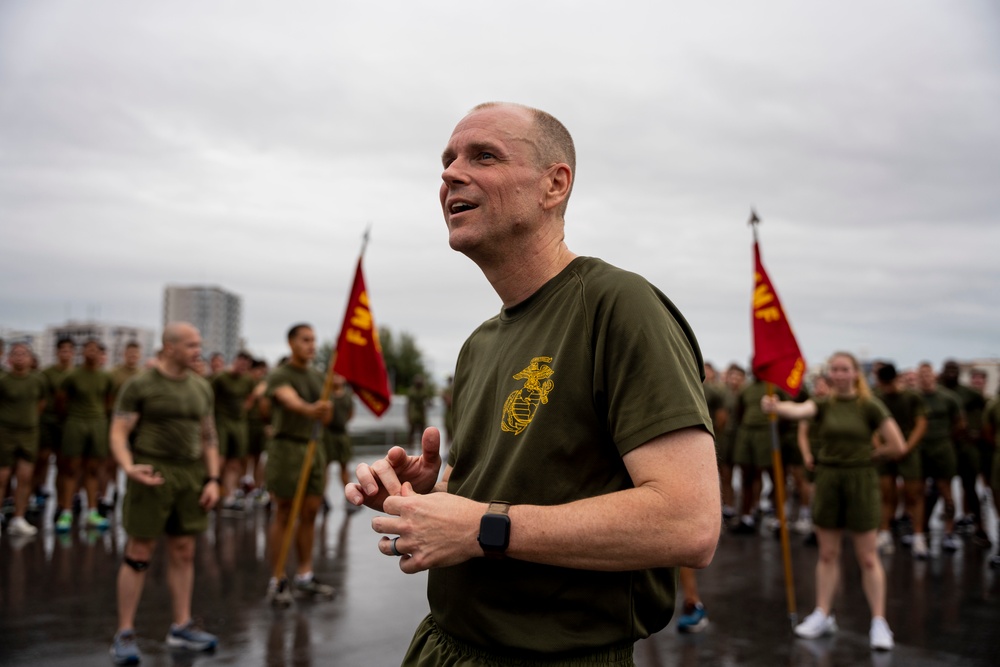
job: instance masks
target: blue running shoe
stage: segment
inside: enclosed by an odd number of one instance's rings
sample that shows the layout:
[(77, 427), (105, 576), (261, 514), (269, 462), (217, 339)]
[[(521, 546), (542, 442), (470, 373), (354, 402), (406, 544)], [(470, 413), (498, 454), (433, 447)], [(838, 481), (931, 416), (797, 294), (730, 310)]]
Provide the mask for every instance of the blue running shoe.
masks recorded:
[(218, 640), (216, 636), (198, 628), (191, 619), (188, 622), (180, 626), (172, 625), (166, 639), (167, 644), (172, 647), (185, 649), (193, 651), (211, 651), (217, 646)]
[(684, 607), (683, 614), (679, 617), (677, 626), (678, 632), (685, 633), (697, 633), (702, 631), (708, 624), (707, 613), (702, 603), (686, 603)]
[(137, 646), (134, 630), (124, 630), (116, 633), (110, 652), (112, 660), (115, 665), (138, 665), (141, 659), (141, 655)]

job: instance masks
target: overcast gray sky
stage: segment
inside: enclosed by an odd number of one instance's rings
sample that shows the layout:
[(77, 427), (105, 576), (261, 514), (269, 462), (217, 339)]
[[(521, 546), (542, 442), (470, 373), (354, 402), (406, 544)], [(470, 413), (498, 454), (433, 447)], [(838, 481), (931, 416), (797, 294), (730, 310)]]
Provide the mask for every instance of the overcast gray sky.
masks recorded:
[(35, 329), (87, 316), (160, 329), (164, 284), (206, 283), (234, 291), (244, 298), (244, 334), (252, 351), (274, 359), (284, 351), (283, 333), (294, 321), (311, 320), (324, 340), (337, 335), (364, 227), (373, 224), (365, 265), (375, 323), (414, 334), (439, 378), (450, 372), (464, 336), (499, 309), (499, 300), (475, 265), (449, 249), (437, 198), (441, 151), (460, 116), (481, 100), (517, 101), (549, 110), (566, 124), (577, 141), (579, 173), (566, 219), (569, 248), (639, 272), (669, 295), (690, 319), (707, 358), (721, 364), (750, 357), (751, 234), (746, 224), (751, 204), (757, 207), (765, 262), (809, 362), (818, 363), (836, 348), (910, 365), (922, 359), (1000, 357), (1000, 10), (994, 2), (578, 2), (355, 2), (88, 2), (1, 0), (0, 16), (0, 326)]

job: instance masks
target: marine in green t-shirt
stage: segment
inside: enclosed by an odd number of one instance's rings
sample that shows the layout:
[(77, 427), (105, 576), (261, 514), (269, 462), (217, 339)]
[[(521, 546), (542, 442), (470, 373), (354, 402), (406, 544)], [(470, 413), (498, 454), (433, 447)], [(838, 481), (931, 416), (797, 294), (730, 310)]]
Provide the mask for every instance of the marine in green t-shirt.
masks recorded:
[(347, 500), (388, 513), (373, 521), (382, 554), (399, 558), (398, 567), (409, 574), (427, 570), (431, 613), (418, 628), (403, 665), (439, 665), (442, 654), (463, 655), (469, 664), (632, 665), (633, 642), (662, 628), (672, 615), (676, 566), (702, 567), (711, 559), (719, 534), (719, 485), (709, 416), (701, 386), (703, 361), (693, 334), (672, 303), (645, 279), (592, 258), (575, 256), (564, 243), (564, 215), (576, 169), (572, 139), (558, 120), (539, 110), (499, 103), (477, 106), (457, 125), (442, 154), (441, 202), (452, 247), (478, 264), (503, 303), (502, 311), (475, 330), (459, 354), (454, 383), (455, 436), (441, 482), (438, 429), (424, 431), (419, 457), (393, 447), (381, 461), (358, 468), (358, 484), (347, 485)]
[(929, 534), (929, 518), (933, 512), (939, 496), (944, 503), (943, 519), (946, 534), (942, 544), (949, 551), (956, 551), (960, 542), (953, 536), (955, 507), (950, 482), (957, 474), (957, 455), (954, 438), (963, 428), (964, 419), (959, 399), (953, 392), (937, 384), (937, 379), (930, 364), (922, 363), (918, 368), (918, 390), (927, 407), (927, 429), (920, 446), (923, 477), (934, 480), (934, 485), (925, 505), (924, 532)]
[(113, 392), (111, 376), (100, 368), (102, 351), (99, 340), (89, 338), (83, 346), (83, 364), (70, 372), (62, 382), (56, 398), (66, 415), (60, 452), (61, 464), (66, 474), (59, 496), (60, 513), (56, 525), (58, 532), (68, 532), (72, 525), (72, 502), (79, 489), (81, 476), (89, 510), (85, 520), (88, 527), (103, 529), (108, 527), (109, 521), (98, 512), (98, 495), (105, 471), (105, 461), (110, 455), (108, 437), (108, 418)]
[[(328, 598), (333, 595), (333, 588), (317, 581), (312, 572), (312, 548), (315, 532), (315, 519), (323, 500), (326, 463), (322, 444), (323, 426), (331, 420), (332, 406), (329, 400), (322, 400), (324, 378), (312, 365), (316, 352), (316, 337), (311, 325), (299, 324), (289, 330), (287, 337), (291, 352), (288, 362), (275, 368), (268, 378), (266, 395), (271, 400), (274, 437), (269, 447), (266, 474), (268, 492), (276, 506), (272, 513), (271, 542), (271, 566), (276, 570), (285, 564), (277, 561), (302, 472), (308, 466), (307, 483), (295, 532), (296, 558), (294, 586), (298, 591), (313, 596)], [(279, 606), (290, 604), (290, 590), (280, 578), (273, 578), (268, 586), (267, 596), (272, 604)]]
[(12, 535), (31, 536), (37, 534), (38, 529), (27, 522), (25, 518), (31, 488), (31, 480), (38, 449), (38, 436), (39, 416), (47, 396), (47, 384), (42, 375), (31, 370), (31, 351), (25, 343), (16, 342), (11, 345), (8, 359), (10, 371), (0, 374), (0, 495), (7, 489), (7, 484), (13, 474), (18, 482), (14, 491), (14, 512), (6, 530)]
[[(164, 327), (161, 352), (154, 367), (138, 374), (125, 384), (117, 398), (110, 436), (112, 452), (129, 480), (123, 504), (122, 526), (128, 536), (123, 561), (117, 576), (118, 626), (111, 652), (113, 660), (120, 664), (139, 662), (134, 623), (149, 566), (159, 537), (166, 536), (166, 579), (170, 584), (173, 620), (167, 643), (193, 651), (213, 650), (218, 642), (215, 636), (192, 626), (190, 618), (197, 536), (208, 527), (208, 513), (219, 499), (219, 463), (213, 416), (213, 396), (208, 382), (193, 371), (202, 350), (199, 331), (189, 323), (171, 322)], [(128, 447), (131, 431), (137, 430), (134, 448)]]
[(242, 497), (237, 497), (238, 481), (246, 465), (246, 460), (249, 450), (249, 424), (247, 416), (247, 408), (256, 383), (249, 373), (252, 359), (248, 353), (241, 351), (234, 358), (231, 368), (215, 374), (210, 381), (215, 397), (215, 417), (218, 436), (220, 456), (224, 459), (222, 492), (223, 496), (223, 509), (236, 510), (243, 509)]

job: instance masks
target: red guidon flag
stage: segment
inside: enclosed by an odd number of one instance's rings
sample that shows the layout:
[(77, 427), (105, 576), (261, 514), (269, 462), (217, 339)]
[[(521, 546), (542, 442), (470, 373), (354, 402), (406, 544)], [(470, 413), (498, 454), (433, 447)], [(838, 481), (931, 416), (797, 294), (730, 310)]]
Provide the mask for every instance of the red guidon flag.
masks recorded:
[(369, 306), (362, 268), (362, 261), (359, 256), (352, 290), (337, 345), (334, 372), (343, 376), (351, 385), (358, 396), (376, 416), (380, 416), (389, 408), (391, 397), (386, 368), (378, 335)]
[(799, 393), (805, 371), (805, 363), (787, 318), (776, 293), (762, 263), (758, 242), (754, 241), (755, 266), (755, 281), (752, 305), (752, 319), (754, 346), (754, 353), (752, 365), (755, 377), (778, 386), (794, 397)]

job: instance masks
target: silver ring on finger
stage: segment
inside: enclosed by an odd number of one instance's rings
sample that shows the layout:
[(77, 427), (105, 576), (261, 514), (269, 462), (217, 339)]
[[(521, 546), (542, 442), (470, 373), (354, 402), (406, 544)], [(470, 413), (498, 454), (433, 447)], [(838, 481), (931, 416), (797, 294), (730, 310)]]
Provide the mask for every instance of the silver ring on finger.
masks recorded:
[(398, 536), (391, 539), (390, 544), (390, 548), (393, 555), (399, 557), (403, 556), (404, 554), (400, 552), (397, 548), (396, 543), (399, 538)]

